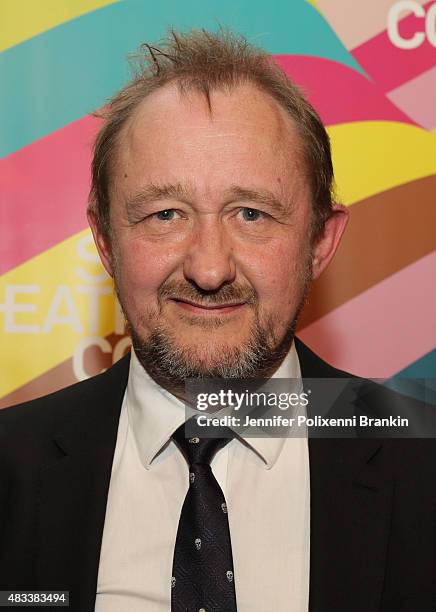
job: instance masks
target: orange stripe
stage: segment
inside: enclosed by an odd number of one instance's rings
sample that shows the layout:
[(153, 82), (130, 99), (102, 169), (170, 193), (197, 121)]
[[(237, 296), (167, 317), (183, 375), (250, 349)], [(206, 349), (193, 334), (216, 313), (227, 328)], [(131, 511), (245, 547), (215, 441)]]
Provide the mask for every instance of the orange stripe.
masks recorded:
[(434, 194), (436, 190), (436, 175), (398, 187), (355, 204), (350, 209), (350, 221), (335, 258), (327, 270), (314, 284), (298, 328), (303, 328), (367, 289), (427, 254), (436, 248), (436, 209), (434, 205)]
[(124, 348), (127, 342), (127, 337), (113, 334), (100, 340), (101, 346), (92, 343), (77, 356), (74, 363), (72, 358), (68, 359), (0, 399), (0, 409), (30, 400), (48, 394), (78, 382), (78, 368), (89, 376), (93, 376), (110, 367), (112, 363), (126, 353), (128, 349)]

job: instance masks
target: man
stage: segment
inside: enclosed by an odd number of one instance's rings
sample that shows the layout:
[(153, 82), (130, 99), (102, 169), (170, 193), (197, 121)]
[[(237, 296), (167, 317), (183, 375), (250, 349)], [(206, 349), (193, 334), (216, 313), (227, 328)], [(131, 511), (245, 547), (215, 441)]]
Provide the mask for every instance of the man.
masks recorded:
[[(206, 460), (186, 456), (204, 442), (195, 436), (182, 444), (186, 378), (335, 378), (347, 376), (327, 365), (293, 336), (310, 283), (326, 268), (337, 248), (347, 220), (347, 209), (332, 202), (332, 169), (328, 136), (314, 110), (268, 55), (227, 33), (196, 32), (184, 35), (173, 33), (160, 49), (147, 45), (149, 66), (109, 102), (95, 147), (89, 220), (102, 262), (112, 277), (130, 329), (134, 350), (106, 373), (45, 398), (0, 413), (0, 585), (2, 589), (70, 590), (70, 607), (76, 611), (205, 610), (209, 612), (307, 611), (435, 610), (435, 486), (430, 487), (435, 456), (433, 444), (371, 440), (241, 439), (236, 435)], [(186, 552), (186, 533), (193, 546)], [(215, 514), (209, 500), (216, 500)]]

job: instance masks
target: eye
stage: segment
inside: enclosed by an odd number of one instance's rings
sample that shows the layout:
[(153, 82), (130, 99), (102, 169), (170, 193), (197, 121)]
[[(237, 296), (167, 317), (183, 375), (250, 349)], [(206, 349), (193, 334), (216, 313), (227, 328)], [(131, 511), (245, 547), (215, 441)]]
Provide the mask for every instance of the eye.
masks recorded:
[(177, 212), (173, 209), (165, 209), (154, 214), (153, 216), (155, 216), (158, 220), (167, 221), (173, 220), (176, 213)]
[(245, 221), (256, 221), (262, 218), (264, 215), (262, 212), (256, 209), (248, 208), (245, 208), (241, 209), (242, 214)]

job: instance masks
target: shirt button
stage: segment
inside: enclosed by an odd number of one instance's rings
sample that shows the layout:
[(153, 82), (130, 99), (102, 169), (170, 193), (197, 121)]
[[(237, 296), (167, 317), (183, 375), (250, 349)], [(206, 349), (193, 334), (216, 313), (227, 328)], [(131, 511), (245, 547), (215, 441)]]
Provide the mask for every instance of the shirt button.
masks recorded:
[(188, 439), (189, 443), (194, 444), (198, 444), (200, 440), (198, 437), (193, 437), (193, 438)]

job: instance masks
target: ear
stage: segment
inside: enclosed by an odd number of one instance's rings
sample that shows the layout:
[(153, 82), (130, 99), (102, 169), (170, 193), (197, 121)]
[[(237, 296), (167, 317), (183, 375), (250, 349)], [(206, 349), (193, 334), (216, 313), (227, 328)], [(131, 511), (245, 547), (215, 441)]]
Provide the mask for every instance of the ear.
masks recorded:
[(312, 278), (314, 280), (319, 277), (322, 272), (326, 269), (333, 257), (339, 245), (342, 236), (348, 222), (349, 214), (347, 207), (339, 204), (334, 204), (332, 214), (325, 224), (324, 229), (314, 246), (313, 250), (312, 271), (313, 271)]
[(103, 265), (107, 273), (113, 278), (112, 249), (109, 237), (101, 231), (94, 212), (88, 209), (87, 214), (88, 222), (90, 226), (96, 247)]

